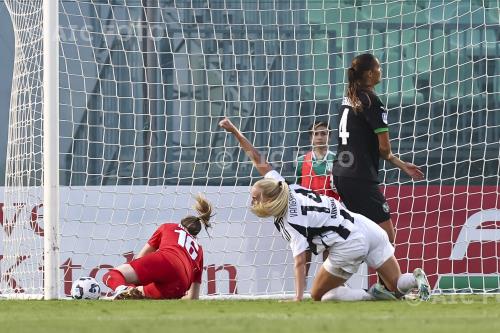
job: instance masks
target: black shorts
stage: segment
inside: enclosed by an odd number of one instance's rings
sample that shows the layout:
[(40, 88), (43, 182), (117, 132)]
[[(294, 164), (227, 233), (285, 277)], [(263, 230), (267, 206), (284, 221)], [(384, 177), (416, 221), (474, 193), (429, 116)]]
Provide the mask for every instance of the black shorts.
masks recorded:
[(363, 215), (378, 224), (386, 221), (390, 219), (390, 210), (388, 204), (377, 183), (348, 177), (344, 177), (334, 176), (334, 183), (338, 193), (347, 209), (355, 213)]

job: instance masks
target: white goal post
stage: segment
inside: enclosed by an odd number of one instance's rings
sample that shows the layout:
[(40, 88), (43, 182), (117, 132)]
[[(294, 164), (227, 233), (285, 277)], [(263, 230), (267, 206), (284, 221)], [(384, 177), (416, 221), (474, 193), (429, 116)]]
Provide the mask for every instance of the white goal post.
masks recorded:
[(44, 227), (44, 254), (43, 259), (44, 285), (44, 299), (58, 299), (60, 281), (59, 274), (59, 251), (60, 247), (59, 234), (59, 117), (59, 44), (58, 36), (59, 18), (59, 10), (58, 1), (43, 1), (43, 78), (43, 187)]
[[(290, 182), (296, 182), (297, 157), (311, 149), (308, 128), (314, 121), (327, 120), (332, 128), (330, 150), (336, 152), (340, 105), (346, 85), (346, 69), (355, 55), (369, 51), (380, 59), (384, 77), (376, 90), (388, 109), (392, 150), (404, 159), (423, 167), (427, 179), (414, 183), (389, 164), (384, 164), (379, 176), (396, 226), (396, 255), (404, 272), (423, 266), (436, 293), (500, 291), (500, 196), (499, 192), (500, 154), (500, 2), (496, 0), (66, 0), (6, 0), (15, 36), (15, 56), (12, 86), (6, 168), (0, 235), (0, 296), (53, 299), (68, 296), (72, 281), (80, 276), (95, 276), (99, 281), (107, 269), (130, 260), (161, 222), (178, 221), (190, 212), (194, 195), (202, 191), (215, 206), (216, 215), (210, 237), (203, 232), (199, 239), (206, 252), (202, 294), (208, 297), (286, 297), (294, 293), (292, 254), (271, 220), (260, 220), (249, 212), (249, 186), (260, 178), (233, 138), (216, 126), (222, 117), (229, 116)], [(364, 267), (349, 283), (366, 288), (376, 277)], [(315, 258), (308, 277), (309, 287), (321, 259)]]

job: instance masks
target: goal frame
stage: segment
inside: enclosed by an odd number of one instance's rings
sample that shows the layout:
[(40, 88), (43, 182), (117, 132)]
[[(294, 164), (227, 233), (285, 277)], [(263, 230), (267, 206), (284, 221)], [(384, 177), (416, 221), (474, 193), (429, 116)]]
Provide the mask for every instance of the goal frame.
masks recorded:
[(59, 7), (59, 1), (43, 0), (42, 14), (43, 18), (43, 61), (44, 65), (43, 76), (43, 132), (43, 183), (44, 227), (44, 300), (58, 299), (59, 285), (59, 250), (60, 246), (59, 225), (59, 73), (59, 17), (58, 13)]

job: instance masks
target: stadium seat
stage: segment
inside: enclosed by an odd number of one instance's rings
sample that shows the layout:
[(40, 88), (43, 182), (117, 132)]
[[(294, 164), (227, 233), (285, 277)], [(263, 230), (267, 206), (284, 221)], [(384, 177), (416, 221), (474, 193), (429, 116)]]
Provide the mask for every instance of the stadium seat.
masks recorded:
[(479, 3), (480, 6), (483, 6), (487, 8), (500, 8), (500, 0), (473, 0), (473, 2), (475, 2)]
[(381, 59), (383, 75), (384, 79), (382, 80), (380, 88), (388, 106), (420, 104), (424, 102), (424, 98), (423, 94), (417, 91), (415, 81), (414, 72), (410, 61), (406, 61), (402, 57), (402, 52), (400, 47), (393, 46), (387, 49)]
[(323, 9), (324, 7), (324, 2), (321, 0), (307, 0), (307, 8), (308, 10), (315, 9)]
[(330, 71), (328, 59), (328, 40), (324, 39), (320, 40), (314, 40), (313, 45), (313, 71), (312, 73), (313, 77), (314, 91), (315, 89), (314, 98), (316, 101), (323, 100), (328, 100), (330, 95)]
[(343, 58), (339, 55), (335, 55), (330, 58), (331, 62), (330, 66), (331, 66), (332, 70), (330, 74), (334, 76), (329, 80), (332, 84), (331, 97), (334, 99), (339, 99), (343, 97), (345, 90), (345, 86), (344, 81), (347, 82), (347, 78), (345, 78), (345, 73), (350, 64), (351, 59)]
[(387, 18), (387, 5), (383, 3), (374, 3), (370, 6), (367, 6), (360, 9), (360, 10), (363, 14), (363, 16), (372, 21), (378, 22), (385, 21)]
[(493, 81), (492, 88), (492, 95), (487, 97), (492, 100), (494, 105), (496, 109), (500, 109), (500, 58), (498, 58), (494, 61), (496, 62), (495, 66), (495, 70), (496, 70), (493, 77), (487, 79), (491, 79)]
[(473, 103), (476, 105), (483, 103), (483, 95), (477, 84), (477, 80), (474, 75), (473, 61), (469, 58), (459, 58), (455, 52), (449, 52), (444, 55), (438, 54), (432, 57), (432, 67), (430, 77), (431, 101), (455, 101), (465, 106), (469, 106)]
[(325, 24), (325, 10), (321, 9), (309, 9), (307, 12), (307, 22), (310, 24)]
[(392, 3), (388, 5), (387, 14), (387, 20), (391, 23), (399, 24), (402, 22), (405, 24), (412, 24), (417, 26), (429, 23), (429, 15), (430, 11), (427, 9), (423, 9), (419, 6), (414, 4), (410, 4), (405, 2), (398, 2), (396, 3)]
[[(477, 8), (466, 3), (457, 4), (454, 3), (437, 6), (430, 11), (430, 17), (431, 23), (436, 24), (440, 23), (444, 24), (445, 34), (450, 36), (448, 45), (452, 49), (464, 49), (467, 55), (478, 55), (497, 54), (499, 51), (499, 38), (497, 34), (500, 21), (498, 8), (494, 9), (486, 9), (482, 6)], [(457, 30), (456, 34), (451, 33)]]
[[(344, 75), (345, 67), (340, 56), (323, 54), (316, 56), (313, 62), (313, 71), (310, 71), (308, 76), (307, 83), (302, 80), (300, 84), (304, 84), (303, 91), (304, 93), (303, 98), (307, 100), (313, 100), (325, 102), (329, 101), (331, 99), (339, 99), (343, 97), (344, 91)], [(303, 73), (303, 75), (307, 75), (308, 73)]]
[(305, 79), (305, 82), (303, 78), (300, 83), (307, 85), (304, 88), (305, 98), (309, 100), (323, 100), (328, 98), (329, 94), (329, 74), (328, 51), (328, 40), (325, 38), (319, 38), (322, 36), (318, 36), (318, 39), (313, 39), (311, 45), (311, 54), (309, 58), (311, 64), (310, 68), (313, 69), (309, 72), (305, 71), (301, 74)]

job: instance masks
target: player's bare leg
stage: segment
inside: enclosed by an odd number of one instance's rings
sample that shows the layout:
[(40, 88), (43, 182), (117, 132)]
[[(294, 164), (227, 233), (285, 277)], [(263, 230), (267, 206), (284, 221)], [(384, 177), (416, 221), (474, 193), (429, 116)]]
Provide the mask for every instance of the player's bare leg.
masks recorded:
[(350, 301), (373, 300), (372, 296), (362, 289), (354, 289), (344, 286), (346, 279), (333, 275), (330, 273), (322, 266), (316, 276), (311, 291), (311, 297), (316, 301)]
[(132, 266), (129, 264), (123, 264), (113, 269), (122, 273), (127, 283), (132, 284), (136, 284), (140, 283), (140, 282), (136, 273)]
[(425, 274), (422, 269), (418, 268), (412, 273), (408, 273), (402, 274), (394, 256), (393, 256), (377, 269), (377, 273), (381, 275), (386, 283), (388, 290), (394, 293), (397, 298), (401, 298), (413, 289), (418, 289), (420, 300), (427, 300), (430, 298), (431, 290)]
[(343, 286), (346, 280), (340, 277), (335, 276), (326, 271), (323, 266), (321, 266), (314, 280), (311, 290), (311, 297), (317, 301), (321, 300), (322, 296), (329, 291), (340, 286)]
[(377, 269), (377, 272), (385, 282), (385, 286), (389, 291), (393, 292), (397, 292), (397, 285), (399, 276), (401, 276), (401, 271), (399, 266), (394, 256), (392, 256)]
[[(387, 234), (389, 239), (389, 241), (393, 246), (395, 242), (395, 229), (391, 219), (389, 219), (385, 221), (378, 224)], [(381, 285), (383, 287), (387, 289), (388, 289), (382, 277), (378, 274), (378, 281)]]
[(321, 266), (314, 280), (311, 290), (311, 297), (317, 301), (321, 300), (322, 296), (331, 290), (340, 286), (343, 286), (346, 281), (345, 279), (335, 276), (326, 271), (323, 266)]
[(140, 283), (136, 273), (132, 266), (128, 264), (124, 264), (114, 268), (104, 275), (103, 280), (104, 284), (111, 288), (111, 289), (115, 291), (114, 296), (112, 296), (112, 299), (137, 299), (144, 298), (144, 293), (135, 285)]
[[(372, 285), (368, 291), (376, 300), (398, 300), (402, 295), (398, 291), (398, 279), (401, 274), (400, 268), (394, 256), (386, 261), (382, 266), (377, 269), (377, 274), (379, 278), (379, 282)], [(387, 283), (383, 285), (382, 281), (387, 281)]]

